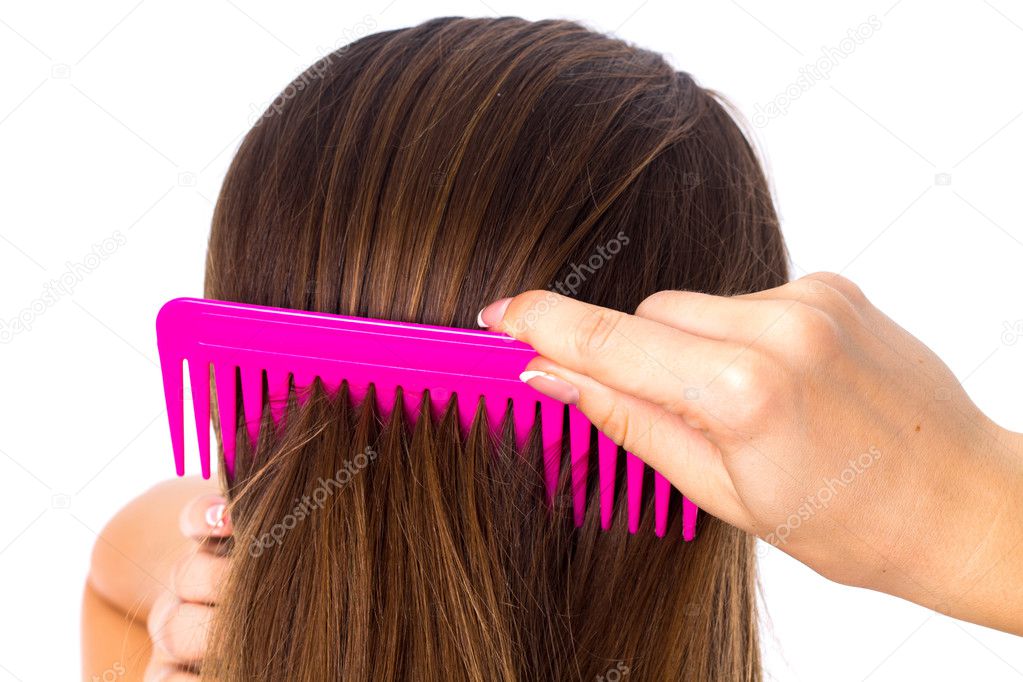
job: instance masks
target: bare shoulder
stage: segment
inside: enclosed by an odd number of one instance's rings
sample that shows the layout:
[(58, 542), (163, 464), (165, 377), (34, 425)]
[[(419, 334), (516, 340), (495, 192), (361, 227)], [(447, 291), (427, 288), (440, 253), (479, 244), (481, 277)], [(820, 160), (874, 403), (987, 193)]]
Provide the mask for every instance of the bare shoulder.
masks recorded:
[(109, 521), (99, 535), (93, 549), (89, 575), (89, 586), (110, 605), (136, 618), (145, 618), (154, 600), (162, 590), (170, 589), (170, 574), (175, 562), (190, 550), (190, 543), (179, 531), (179, 515), (187, 502), (205, 494), (219, 494), (217, 481), (191, 477), (161, 482), (129, 502)]

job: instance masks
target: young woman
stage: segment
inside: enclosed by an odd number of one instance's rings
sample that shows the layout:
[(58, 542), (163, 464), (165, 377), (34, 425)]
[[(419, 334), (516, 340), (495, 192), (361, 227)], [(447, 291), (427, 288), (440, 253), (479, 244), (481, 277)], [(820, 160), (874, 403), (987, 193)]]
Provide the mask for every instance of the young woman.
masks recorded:
[[(651, 53), (563, 21), (437, 19), (416, 27), (371, 35), (324, 58), (287, 88), (247, 135), (228, 173), (215, 210), (207, 263), (206, 296), (215, 299), (451, 326), (476, 327), (478, 311), (493, 300), (527, 289), (548, 289), (559, 305), (530, 324), (524, 305), (503, 299), (483, 313), (482, 322), (528, 339), (561, 364), (537, 365), (536, 387), (576, 403), (619, 441), (656, 462), (678, 488), (694, 487), (696, 501), (733, 524), (702, 514), (695, 542), (683, 543), (677, 495), (666, 538), (655, 538), (649, 494), (638, 534), (627, 531), (620, 488), (612, 529), (603, 533), (594, 503), (577, 530), (568, 504), (545, 505), (537, 438), (521, 452), (478, 420), (466, 441), (458, 434), (455, 407), (408, 425), (318, 387), (307, 406), (291, 405), (285, 428), (250, 452), (240, 423), (237, 473), (219, 489), (191, 480), (164, 484), (140, 497), (112, 521), (96, 549), (86, 600), (86, 677), (116, 661), (147, 679), (289, 680), (358, 679), (411, 680), (760, 679), (752, 534), (768, 535), (785, 499), (798, 499), (798, 485), (776, 485), (777, 498), (730, 482), (718, 455), (694, 447), (696, 434), (712, 434), (717, 423), (675, 401), (656, 412), (630, 401), (611, 401), (558, 339), (574, 339), (577, 355), (593, 345), (622, 354), (612, 311), (631, 312), (657, 291), (680, 290), (732, 297), (782, 287), (788, 281), (785, 249), (763, 173), (749, 143), (717, 97)], [(729, 415), (761, 416), (769, 401), (744, 374), (751, 364), (700, 354), (746, 402), (725, 403)], [(275, 532), (297, 504), (362, 453), (365, 464), (284, 533)], [(716, 313), (729, 329), (699, 315), (708, 298), (684, 309), (709, 338), (732, 335), (744, 312)], [(661, 324), (679, 324), (663, 297), (643, 303), (645, 315)], [(635, 392), (653, 367), (633, 348), (631, 379)], [(182, 528), (201, 541), (199, 551), (182, 540), (175, 517), (183, 506)], [(640, 327), (640, 350), (661, 332)], [(768, 485), (779, 476), (763, 468), (751, 477)], [(822, 291), (837, 292), (844, 283), (815, 279)], [(751, 313), (756, 298), (727, 298)], [(156, 646), (150, 649), (144, 625), (148, 617)]]

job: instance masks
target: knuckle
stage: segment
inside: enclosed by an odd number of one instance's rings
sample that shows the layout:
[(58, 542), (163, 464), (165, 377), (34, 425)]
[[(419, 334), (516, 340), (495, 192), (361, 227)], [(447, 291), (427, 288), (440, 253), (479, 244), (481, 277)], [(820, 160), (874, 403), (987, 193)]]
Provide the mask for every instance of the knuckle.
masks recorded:
[(818, 272), (806, 276), (799, 281), (806, 281), (804, 291), (817, 297), (823, 296), (825, 301), (833, 304), (844, 305), (852, 304), (857, 306), (866, 303), (867, 299), (860, 287), (847, 278), (839, 274), (830, 272)]
[(734, 413), (740, 424), (749, 424), (762, 419), (772, 407), (778, 392), (774, 380), (774, 372), (769, 362), (750, 349), (740, 355), (722, 371), (719, 379), (724, 385), (731, 402)]
[(152, 638), (156, 639), (157, 634), (161, 632), (165, 625), (177, 601), (175, 597), (169, 592), (163, 592), (154, 601), (147, 617), (147, 628), (149, 633)]
[(749, 359), (753, 351), (747, 350), (736, 358), (726, 367), (722, 370), (718, 380), (724, 383), (729, 395), (740, 398), (744, 397), (751, 393), (753, 389), (758, 387), (756, 378), (758, 373), (754, 362)]
[(188, 567), (187, 563), (192, 557), (183, 557), (176, 560), (172, 566), (170, 576), (170, 581), (169, 585), (173, 593), (180, 598), (182, 595), (184, 585), (188, 584)]
[(822, 310), (808, 305), (797, 303), (785, 314), (781, 321), (786, 347), (789, 351), (803, 356), (816, 354), (838, 347), (840, 336), (838, 326), (831, 316)]
[(594, 307), (583, 315), (577, 323), (573, 335), (575, 350), (582, 356), (597, 354), (609, 351), (614, 345), (615, 336), (618, 332), (621, 316), (614, 311), (598, 307)]
[(209, 620), (208, 615), (209, 609), (193, 604), (181, 604), (175, 610), (160, 635), (160, 644), (166, 651), (179, 660), (184, 661), (194, 660), (202, 651), (204, 644), (204, 625)]
[(171, 586), (178, 597), (185, 601), (204, 601), (209, 597), (213, 584), (213, 577), (210, 557), (201, 553), (195, 553), (178, 560), (173, 570)]
[(801, 279), (809, 281), (817, 281), (838, 288), (841, 282), (848, 281), (841, 274), (828, 271), (818, 271), (806, 275)]
[(837, 274), (832, 277), (831, 285), (845, 295), (849, 299), (853, 301), (866, 300), (866, 297), (861, 288), (852, 281), (845, 277)]
[(171, 620), (162, 632), (158, 634), (157, 639), (159, 646), (173, 658), (179, 660), (185, 658), (184, 644), (180, 632), (175, 623)]
[(167, 598), (162, 601), (158, 600), (151, 610), (147, 623), (148, 632), (152, 643), (171, 656), (177, 658), (182, 654), (182, 643), (180, 633), (181, 609), (183, 605), (175, 599)]
[(612, 401), (594, 423), (596, 427), (618, 445), (628, 447), (631, 421), (629, 411), (619, 401)]

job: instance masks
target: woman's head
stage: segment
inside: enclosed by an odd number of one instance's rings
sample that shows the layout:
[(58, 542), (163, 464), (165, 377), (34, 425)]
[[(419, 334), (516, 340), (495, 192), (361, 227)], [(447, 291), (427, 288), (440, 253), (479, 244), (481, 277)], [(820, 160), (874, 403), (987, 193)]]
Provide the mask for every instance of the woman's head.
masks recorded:
[[(785, 252), (764, 176), (745, 137), (716, 97), (658, 56), (564, 21), (437, 19), (413, 28), (370, 35), (326, 57), (295, 81), (247, 135), (227, 175), (216, 207), (207, 266), (206, 294), (210, 298), (470, 328), (479, 309), (493, 299), (531, 288), (545, 288), (627, 312), (654, 291), (678, 288), (730, 295), (779, 285), (787, 279)], [(285, 430), (261, 441), (258, 453), (239, 450), (237, 475), (229, 489), (239, 541), (212, 653), (212, 673), (227, 679), (324, 679), (346, 674), (354, 678), (613, 679), (627, 669), (638, 678), (746, 679), (758, 677), (752, 541), (714, 519), (702, 517), (696, 543), (683, 544), (677, 505), (667, 538), (655, 539), (649, 512), (637, 536), (628, 535), (620, 505), (611, 531), (601, 533), (594, 503), (582, 528), (573, 529), (570, 508), (545, 506), (537, 441), (516, 453), (507, 437), (492, 438), (480, 422), (463, 443), (452, 410), (408, 424), (380, 418), (373, 406), (350, 406), (345, 391), (329, 397), (320, 388), (305, 408), (292, 404)], [(281, 538), (257, 553), (247, 550), (272, 531)], [(347, 467), (344, 486), (331, 483)], [(326, 502), (303, 503), (314, 492)]]

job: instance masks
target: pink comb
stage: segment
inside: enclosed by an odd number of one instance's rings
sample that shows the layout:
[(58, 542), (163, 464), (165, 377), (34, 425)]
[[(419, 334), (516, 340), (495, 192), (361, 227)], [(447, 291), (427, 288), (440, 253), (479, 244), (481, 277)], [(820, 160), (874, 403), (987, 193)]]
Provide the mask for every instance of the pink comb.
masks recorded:
[[(555, 498), (560, 466), (565, 405), (541, 395), (518, 378), (536, 352), (529, 346), (498, 333), (375, 320), (199, 299), (179, 298), (164, 304), (157, 317), (157, 337), (177, 475), (184, 475), (183, 398), (182, 361), (187, 359), (203, 478), (210, 477), (210, 365), (214, 373), (226, 467), (230, 476), (234, 471), (238, 375), (248, 436), (253, 446), (257, 442), (264, 403), (264, 384), (273, 422), (281, 422), (291, 384), (302, 401), (317, 376), (331, 392), (347, 381), (353, 401), (360, 403), (373, 383), (381, 413), (389, 414), (399, 385), (413, 420), (425, 393), (439, 412), (455, 394), (463, 434), (469, 430), (479, 398), (483, 397), (490, 428), (499, 430), (511, 400), (516, 445), (522, 449), (532, 429), (539, 404), (548, 502)], [(591, 438), (591, 423), (573, 406), (568, 407), (568, 434), (574, 519), (577, 526), (583, 524)], [(602, 529), (611, 526), (618, 446), (598, 430), (596, 443)], [(639, 526), (645, 463), (628, 452), (626, 463), (629, 532), (635, 533)], [(671, 485), (657, 472), (654, 477), (655, 533), (662, 538), (668, 526)], [(682, 507), (684, 540), (693, 539), (698, 508), (684, 497)]]

